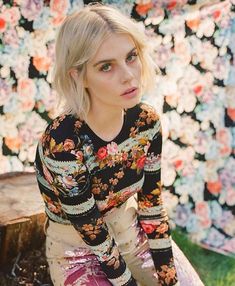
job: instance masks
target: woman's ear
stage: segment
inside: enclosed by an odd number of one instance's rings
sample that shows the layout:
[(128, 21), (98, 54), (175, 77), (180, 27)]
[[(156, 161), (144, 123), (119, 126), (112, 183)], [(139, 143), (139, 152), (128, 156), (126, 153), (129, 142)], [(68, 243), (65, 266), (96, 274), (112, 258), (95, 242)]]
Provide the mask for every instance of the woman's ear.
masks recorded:
[(78, 71), (75, 69), (71, 69), (69, 72), (69, 73), (74, 80), (77, 80), (79, 75)]

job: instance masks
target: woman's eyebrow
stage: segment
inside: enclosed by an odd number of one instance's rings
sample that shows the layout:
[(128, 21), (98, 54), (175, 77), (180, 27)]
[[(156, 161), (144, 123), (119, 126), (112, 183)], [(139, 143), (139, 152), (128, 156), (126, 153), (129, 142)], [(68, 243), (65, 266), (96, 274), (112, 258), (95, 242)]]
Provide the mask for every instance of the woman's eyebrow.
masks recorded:
[[(109, 62), (114, 61), (116, 60), (114, 59), (107, 59), (99, 61), (93, 65), (95, 67), (101, 63)], [(136, 47), (135, 47), (131, 49), (127, 54), (128, 55), (136, 49)]]

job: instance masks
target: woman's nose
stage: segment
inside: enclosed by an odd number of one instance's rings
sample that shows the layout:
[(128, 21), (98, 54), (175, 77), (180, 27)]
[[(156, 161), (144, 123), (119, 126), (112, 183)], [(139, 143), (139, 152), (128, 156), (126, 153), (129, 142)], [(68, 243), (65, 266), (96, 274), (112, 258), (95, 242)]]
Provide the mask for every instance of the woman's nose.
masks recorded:
[(134, 77), (133, 72), (128, 65), (123, 65), (121, 71), (120, 70), (122, 82), (127, 82), (133, 79)]

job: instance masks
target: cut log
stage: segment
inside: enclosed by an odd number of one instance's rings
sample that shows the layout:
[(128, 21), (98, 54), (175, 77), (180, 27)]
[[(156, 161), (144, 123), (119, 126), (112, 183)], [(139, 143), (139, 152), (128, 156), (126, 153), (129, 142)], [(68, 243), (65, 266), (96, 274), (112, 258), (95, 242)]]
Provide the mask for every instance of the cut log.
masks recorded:
[(0, 176), (0, 194), (1, 198), (0, 203), (0, 267), (4, 266), (7, 262), (21, 252), (33, 248), (39, 247), (44, 242), (45, 238), (43, 228), (45, 219), (44, 204), (37, 185), (35, 174), (33, 173), (13, 172), (15, 173), (8, 173)]

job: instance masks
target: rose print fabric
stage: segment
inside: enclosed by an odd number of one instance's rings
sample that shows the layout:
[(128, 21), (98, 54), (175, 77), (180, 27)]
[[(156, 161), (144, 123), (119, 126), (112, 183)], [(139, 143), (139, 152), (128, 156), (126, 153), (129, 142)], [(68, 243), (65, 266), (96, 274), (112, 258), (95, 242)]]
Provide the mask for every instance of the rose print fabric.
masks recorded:
[[(77, 233), (74, 227), (70, 225), (64, 225), (55, 223), (50, 220), (46, 229), (47, 238), (46, 241), (46, 253), (52, 280), (55, 286), (63, 285), (90, 286), (104, 286), (111, 285), (106, 276), (102, 270), (96, 257), (87, 247)], [(133, 276), (138, 282), (138, 286), (155, 286), (159, 285), (153, 261), (151, 255), (147, 238), (143, 230), (138, 223), (137, 212), (138, 207), (136, 197), (132, 196), (120, 207), (105, 216), (105, 221), (108, 227), (110, 233), (114, 238), (117, 243), (119, 251), (126, 262)], [(189, 262), (174, 242), (172, 240), (172, 247), (176, 269), (178, 274), (178, 278), (181, 286), (203, 286), (203, 284), (195, 271), (192, 267)], [(175, 275), (174, 270), (164, 266), (161, 273), (170, 279)]]
[[(159, 114), (163, 113), (162, 120), (164, 142), (162, 153), (162, 180), (164, 201), (172, 221), (186, 231), (194, 240), (212, 249), (230, 255), (235, 254), (235, 226), (234, 221), (235, 187), (234, 171), (235, 166), (234, 153), (235, 90), (234, 45), (235, 41), (234, 0), (181, 0), (177, 1), (167, 0), (102, 0), (103, 3), (115, 6), (131, 17), (138, 21), (140, 26), (145, 29), (153, 49), (153, 58), (162, 73), (158, 78), (155, 92), (148, 96), (148, 101), (155, 106)], [(78, 10), (91, 1), (73, 0), (65, 0), (37, 1), (33, 0), (17, 1), (2, 0), (0, 6), (0, 173), (15, 171), (33, 171), (33, 163), (38, 140), (47, 123), (55, 117), (56, 95), (51, 88), (51, 77), (54, 60), (54, 46), (55, 32), (65, 16), (73, 11)]]
[[(177, 277), (173, 259), (170, 234), (167, 216), (162, 204), (161, 194), (160, 168), (162, 139), (160, 121), (152, 106), (141, 103), (126, 111), (122, 129), (115, 139), (110, 142), (104, 141), (93, 132), (86, 123), (70, 115), (63, 114), (50, 123), (43, 134), (37, 149), (35, 165), (39, 187), (46, 206), (46, 213), (51, 220), (63, 224), (72, 224), (85, 243), (96, 256), (104, 273), (113, 285), (136, 285), (135, 280), (120, 253), (115, 239), (110, 233), (104, 220), (105, 216), (119, 207), (129, 198), (136, 194), (138, 195), (138, 215), (140, 224), (147, 235), (155, 268), (162, 285), (177, 285)], [(172, 273), (169, 278), (167, 272)]]

